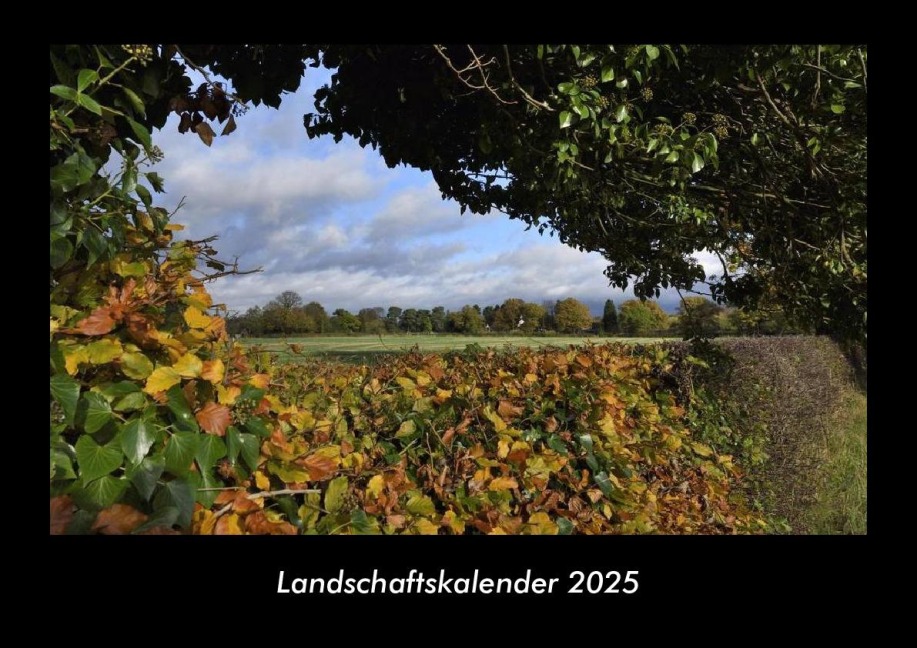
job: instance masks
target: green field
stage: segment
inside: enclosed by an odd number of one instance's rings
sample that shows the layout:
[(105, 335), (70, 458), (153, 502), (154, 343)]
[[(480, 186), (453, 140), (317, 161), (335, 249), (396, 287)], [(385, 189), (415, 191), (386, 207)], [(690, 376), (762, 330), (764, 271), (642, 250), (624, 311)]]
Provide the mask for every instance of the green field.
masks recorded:
[[(577, 336), (535, 337), (519, 336), (399, 335), (368, 336), (331, 336), (276, 338), (243, 338), (241, 342), (250, 347), (256, 346), (277, 354), (282, 359), (294, 360), (303, 356), (358, 363), (370, 361), (381, 356), (407, 352), (416, 346), (423, 353), (443, 352), (463, 349), (472, 344), (503, 350), (515, 347), (565, 347), (569, 345), (600, 344), (615, 342), (648, 344), (661, 341), (661, 338), (612, 338), (592, 336), (585, 337)], [(299, 345), (298, 353), (292, 352), (290, 344)]]

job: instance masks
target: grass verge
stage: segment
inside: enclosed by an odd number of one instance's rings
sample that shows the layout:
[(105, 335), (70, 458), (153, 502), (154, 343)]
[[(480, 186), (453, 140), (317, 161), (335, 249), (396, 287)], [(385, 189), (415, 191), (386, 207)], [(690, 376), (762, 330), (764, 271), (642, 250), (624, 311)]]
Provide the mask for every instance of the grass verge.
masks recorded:
[(810, 533), (821, 534), (865, 534), (867, 530), (867, 400), (865, 395), (857, 391), (851, 390), (845, 397), (844, 405), (831, 420), (826, 433), (826, 461), (822, 470), (821, 488), (816, 501), (809, 510), (806, 522)]

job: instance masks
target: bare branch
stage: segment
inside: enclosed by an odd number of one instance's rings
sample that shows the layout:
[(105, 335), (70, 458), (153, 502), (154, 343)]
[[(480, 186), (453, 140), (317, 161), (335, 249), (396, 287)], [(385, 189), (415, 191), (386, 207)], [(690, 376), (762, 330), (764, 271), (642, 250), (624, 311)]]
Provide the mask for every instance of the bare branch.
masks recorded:
[(507, 45), (503, 45), (508, 75), (515, 88), (522, 94), (524, 99), (532, 106), (546, 110), (549, 112), (554, 112), (554, 109), (552, 108), (546, 103), (535, 99), (526, 91), (522, 87), (515, 78), (512, 72), (510, 53)]
[[(484, 63), (470, 45), (467, 46), (474, 61), (462, 69), (457, 69), (446, 52), (445, 46), (433, 44), (434, 48), (441, 58), (443, 58), (447, 65), (456, 75), (461, 82), (467, 87), (475, 91), (485, 90), (497, 99), (501, 104), (515, 104), (519, 102), (505, 99), (489, 84), (488, 73), (484, 70), (495, 62), (495, 58)], [(477, 84), (471, 80), (472, 75), (476, 72), (481, 76), (481, 83)]]

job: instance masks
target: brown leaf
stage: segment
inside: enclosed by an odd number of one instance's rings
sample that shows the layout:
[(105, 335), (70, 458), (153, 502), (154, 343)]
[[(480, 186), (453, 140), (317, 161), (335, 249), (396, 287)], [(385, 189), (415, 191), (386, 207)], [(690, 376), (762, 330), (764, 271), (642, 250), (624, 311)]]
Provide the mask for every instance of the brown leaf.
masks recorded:
[(512, 419), (522, 415), (523, 411), (522, 407), (512, 405), (508, 400), (500, 400), (497, 411), (500, 416), (505, 419)]
[(196, 413), (195, 417), (203, 430), (208, 433), (219, 436), (224, 436), (225, 432), (231, 421), (230, 410), (224, 405), (219, 405), (215, 402), (211, 401), (204, 405), (200, 411)]
[(99, 512), (91, 529), (106, 535), (126, 535), (145, 522), (149, 518), (146, 514), (126, 504), (116, 504)]
[(180, 122), (178, 126), (178, 130), (180, 133), (184, 133), (191, 129), (191, 115), (187, 112), (183, 112), (181, 115)]
[(230, 513), (220, 517), (216, 523), (214, 530), (214, 535), (243, 535), (244, 533), (241, 523), (241, 519), (236, 513)]
[(337, 469), (337, 463), (333, 458), (314, 453), (306, 457), (296, 460), (295, 463), (305, 468), (309, 473), (309, 477), (310, 481), (321, 481), (329, 478), (334, 474)]
[(51, 535), (63, 535), (71, 522), (76, 509), (69, 495), (55, 497), (50, 499), (50, 531)]
[(230, 134), (235, 131), (237, 127), (233, 116), (230, 116), (226, 125), (221, 132), (221, 136), (225, 136)]
[(220, 491), (214, 500), (214, 505), (224, 505), (234, 500), (238, 491), (232, 490), (228, 490), (224, 491)]
[(78, 333), (89, 336), (102, 335), (109, 333), (114, 329), (116, 323), (112, 316), (111, 308), (106, 306), (97, 309), (84, 319), (75, 327), (64, 331), (70, 333)]
[(200, 122), (193, 128), (200, 138), (208, 147), (211, 146), (215, 133), (209, 124), (205, 122)]
[[(261, 509), (261, 506), (255, 500), (249, 499), (244, 491), (238, 491), (232, 505), (232, 510), (241, 515), (245, 515)], [(263, 502), (263, 499), (259, 498), (258, 502)]]
[(266, 535), (297, 535), (296, 527), (288, 522), (273, 522), (269, 520), (263, 511), (258, 511), (247, 517), (245, 526), (248, 533)]

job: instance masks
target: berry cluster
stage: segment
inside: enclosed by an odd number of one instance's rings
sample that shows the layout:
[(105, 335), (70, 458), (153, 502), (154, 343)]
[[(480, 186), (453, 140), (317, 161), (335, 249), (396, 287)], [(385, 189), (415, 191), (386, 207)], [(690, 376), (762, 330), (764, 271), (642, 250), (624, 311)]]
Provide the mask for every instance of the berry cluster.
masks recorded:
[(653, 129), (657, 136), (664, 137), (669, 135), (674, 131), (673, 127), (665, 123), (662, 123), (655, 125), (654, 129)]
[(725, 139), (729, 136), (728, 125), (728, 120), (724, 115), (717, 113), (712, 116), (712, 122), (714, 126), (714, 132), (717, 137), (721, 139)]
[(592, 75), (588, 75), (581, 80), (581, 84), (585, 89), (590, 89), (596, 86), (598, 82), (596, 78)]
[(644, 101), (648, 102), (652, 100), (654, 95), (652, 89), (648, 87), (643, 87), (641, 90), (641, 96)]
[(696, 114), (692, 112), (687, 112), (682, 115), (682, 120), (685, 124), (690, 125), (695, 124), (696, 120)]
[(137, 59), (140, 64), (144, 66), (151, 61), (154, 55), (153, 49), (149, 45), (143, 44), (137, 45), (122, 45), (122, 49), (130, 55)]

